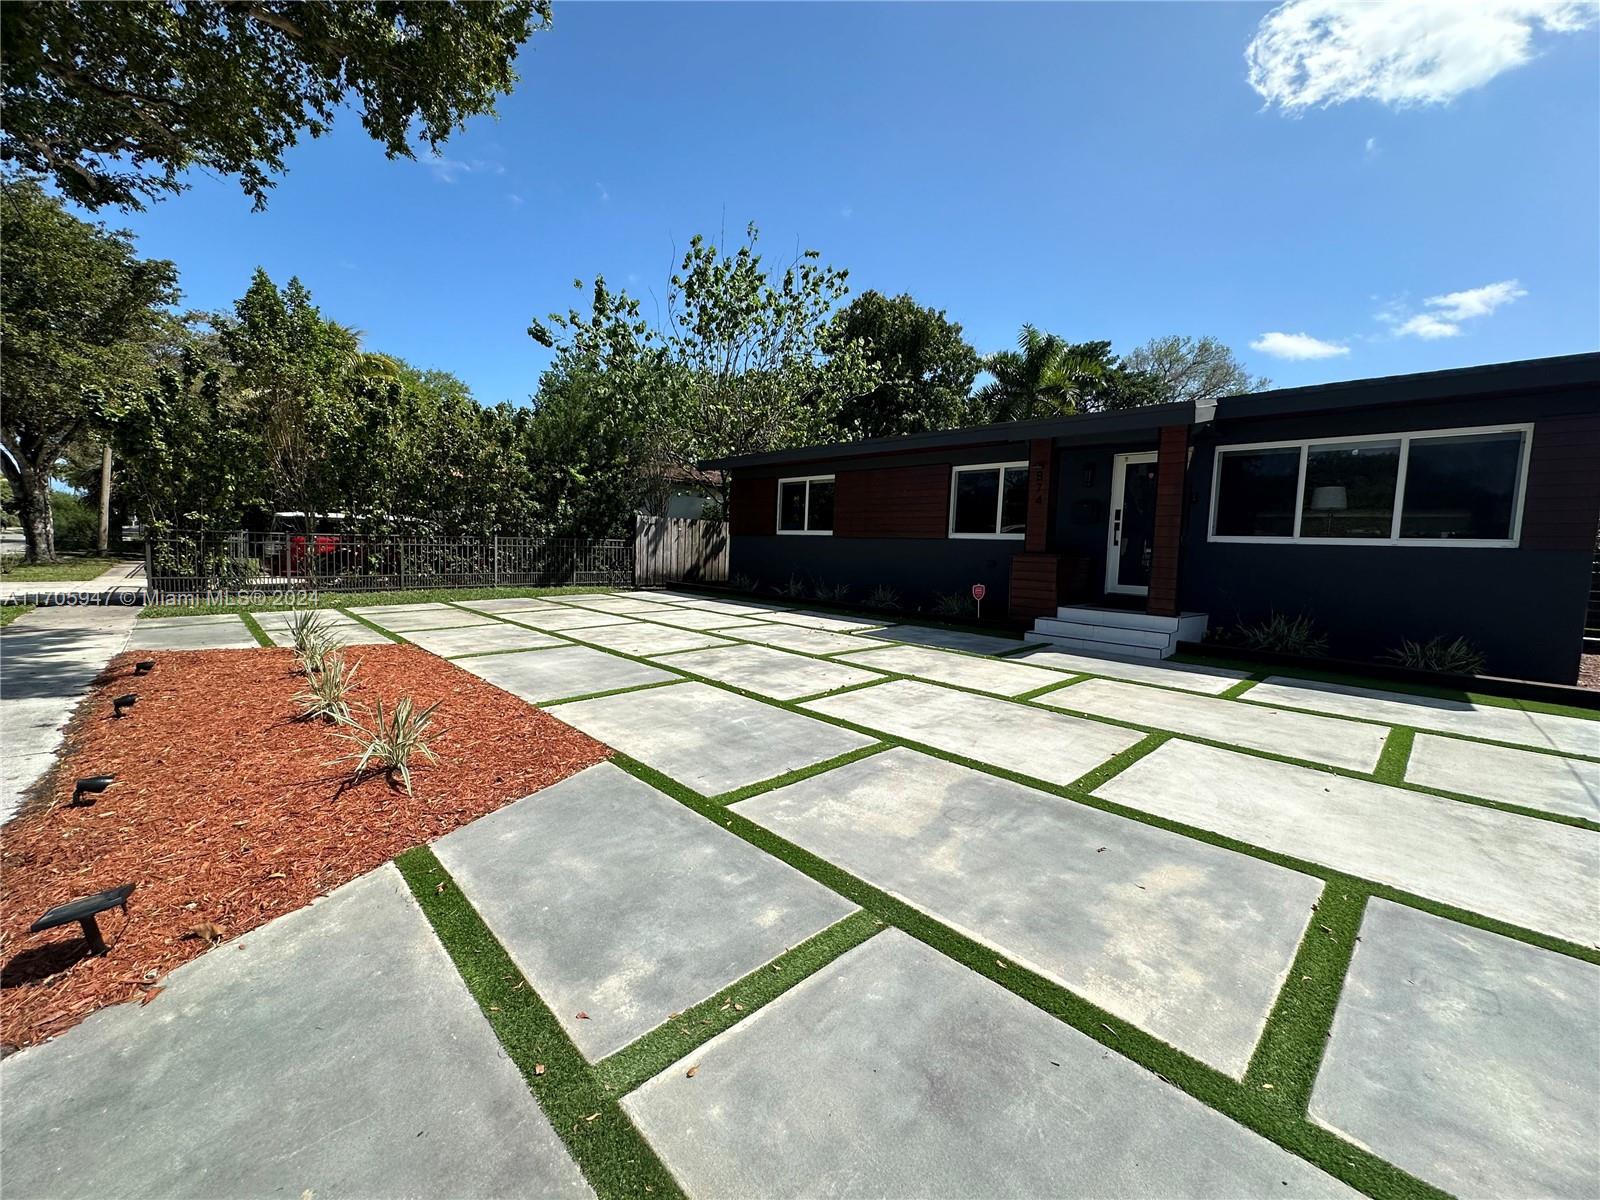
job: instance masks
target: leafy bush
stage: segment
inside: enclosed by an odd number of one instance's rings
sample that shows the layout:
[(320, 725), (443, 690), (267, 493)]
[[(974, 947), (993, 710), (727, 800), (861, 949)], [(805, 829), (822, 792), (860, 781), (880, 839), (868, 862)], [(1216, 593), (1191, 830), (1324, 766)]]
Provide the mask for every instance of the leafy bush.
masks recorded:
[(870, 609), (889, 611), (898, 611), (901, 607), (901, 598), (899, 592), (889, 586), (879, 584), (869, 591), (863, 602), (866, 607)]
[(750, 576), (736, 573), (730, 577), (728, 585), (731, 589), (743, 592), (755, 593), (758, 589), (758, 581)]
[(847, 598), (852, 589), (850, 585), (840, 583), (834, 584), (819, 582), (814, 585), (812, 594), (817, 601), (825, 603), (842, 604)]
[(806, 594), (806, 586), (798, 576), (791, 576), (787, 582), (775, 586), (774, 591), (781, 597), (792, 599), (803, 599)]
[(931, 609), (936, 616), (962, 618), (974, 615), (974, 602), (967, 596), (960, 593), (941, 593), (936, 596)]
[(1406, 639), (1399, 646), (1387, 652), (1382, 658), (1408, 668), (1448, 674), (1475, 675), (1483, 673), (1487, 662), (1487, 656), (1478, 646), (1461, 636), (1448, 640), (1441, 635), (1422, 643)]
[(58, 551), (85, 551), (95, 548), (98, 543), (98, 512), (88, 503), (70, 492), (52, 491), (50, 501), (55, 533), (55, 546)]
[(439, 703), (420, 710), (415, 709), (413, 701), (408, 696), (397, 702), (392, 712), (386, 713), (381, 699), (370, 712), (371, 728), (351, 719), (352, 731), (339, 735), (358, 746), (359, 750), (336, 761), (357, 760), (353, 775), (357, 780), (371, 768), (379, 769), (392, 776), (398, 772), (408, 796), (413, 794), (410, 767), (414, 757), (437, 763), (438, 759), (424, 739)]
[(351, 716), (348, 697), (354, 685), (359, 664), (348, 664), (341, 650), (332, 650), (324, 655), (318, 671), (308, 673), (309, 682), (307, 690), (294, 697), (302, 706), (304, 720), (319, 719), (340, 724), (350, 724)]
[(235, 591), (247, 587), (263, 575), (261, 560), (253, 557), (235, 555), (225, 552), (209, 554), (206, 566), (207, 582), (209, 586), (227, 591)]
[(1241, 624), (1237, 631), (1239, 640), (1246, 648), (1312, 657), (1323, 657), (1327, 650), (1327, 637), (1316, 630), (1314, 620), (1309, 615), (1301, 614), (1291, 617), (1273, 612), (1266, 621), (1255, 624)]

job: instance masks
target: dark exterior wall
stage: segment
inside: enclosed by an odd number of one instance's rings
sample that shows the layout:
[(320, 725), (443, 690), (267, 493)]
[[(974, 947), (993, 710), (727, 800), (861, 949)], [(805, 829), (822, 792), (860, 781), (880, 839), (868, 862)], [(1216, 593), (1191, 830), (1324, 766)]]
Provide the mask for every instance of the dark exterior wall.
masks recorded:
[(1011, 560), (1023, 544), (1013, 541), (765, 536), (732, 538), (730, 573), (755, 579), (764, 590), (782, 584), (794, 577), (808, 584), (815, 582), (849, 584), (852, 590), (848, 599), (859, 601), (876, 585), (886, 585), (898, 591), (906, 611), (927, 610), (938, 593), (955, 593), (966, 597), (973, 582), (983, 582), (988, 589), (983, 605), (984, 620), (1001, 618), (1006, 611)]
[[(1213, 628), (1262, 619), (1272, 613), (1310, 613), (1330, 636), (1330, 653), (1355, 657), (1377, 655), (1407, 639), (1463, 635), (1485, 649), (1489, 673), (1572, 683), (1576, 674), (1600, 505), (1600, 398), (1592, 392), (1571, 392), (1218, 423), (1203, 434), (1190, 468), (1180, 591), (1182, 608), (1210, 613)], [(1217, 543), (1207, 541), (1215, 446), (1237, 443), (1375, 434), (1532, 421), (1534, 429), (1520, 546), (1493, 548)]]
[(951, 468), (946, 464), (928, 464), (870, 469), (835, 471), (835, 537), (857, 537), (929, 539), (947, 536)]

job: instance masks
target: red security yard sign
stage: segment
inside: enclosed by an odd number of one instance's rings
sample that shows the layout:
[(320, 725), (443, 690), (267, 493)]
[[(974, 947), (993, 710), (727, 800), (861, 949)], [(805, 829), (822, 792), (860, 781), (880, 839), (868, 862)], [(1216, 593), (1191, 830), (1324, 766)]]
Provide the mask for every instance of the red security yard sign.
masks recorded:
[(981, 603), (986, 594), (986, 586), (982, 583), (974, 583), (971, 587), (971, 594), (977, 605), (977, 616), (981, 621)]

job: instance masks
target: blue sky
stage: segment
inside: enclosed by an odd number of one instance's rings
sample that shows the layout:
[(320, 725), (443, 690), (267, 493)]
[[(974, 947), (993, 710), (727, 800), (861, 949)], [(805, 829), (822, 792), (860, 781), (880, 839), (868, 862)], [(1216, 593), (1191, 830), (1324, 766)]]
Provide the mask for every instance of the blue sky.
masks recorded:
[(1600, 333), (1600, 27), (1581, 4), (1533, 15), (1532, 0), (1491, 0), (1470, 26), (1451, 20), (1452, 1), (1399, 0), (1384, 10), (1336, 10), (1330, 0), (1269, 4), (582, 4), (557, 2), (555, 25), (523, 50), (517, 91), (444, 147), (445, 162), (388, 161), (349, 114), (331, 136), (297, 147), (265, 213), (254, 213), (234, 181), (197, 177), (190, 192), (112, 222), (135, 230), (144, 253), (177, 261), (189, 307), (226, 307), (261, 264), (280, 282), (298, 273), (327, 314), (367, 331), (369, 346), (461, 375), (484, 402), (526, 399), (549, 356), (525, 335), (529, 319), (573, 302), (572, 280), (601, 274), (651, 301), (690, 235), (758, 224), (774, 258), (806, 245), (849, 271), (854, 290), (907, 291), (958, 320), (981, 352), (1009, 346), (1024, 321), (1075, 339), (1108, 338), (1123, 351), (1159, 333), (1213, 334), (1230, 343), (1253, 370), (1290, 385), (1596, 349)]

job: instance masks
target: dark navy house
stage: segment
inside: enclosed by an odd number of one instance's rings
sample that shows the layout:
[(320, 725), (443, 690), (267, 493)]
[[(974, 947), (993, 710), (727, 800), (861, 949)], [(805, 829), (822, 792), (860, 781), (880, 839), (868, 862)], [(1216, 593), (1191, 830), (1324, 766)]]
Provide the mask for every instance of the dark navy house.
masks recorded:
[(894, 588), (910, 607), (984, 583), (986, 608), (1061, 644), (1084, 650), (1160, 657), (1212, 627), (1306, 613), (1327, 633), (1336, 656), (1375, 656), (1407, 639), (1465, 636), (1487, 652), (1489, 673), (1563, 682), (1575, 680), (1581, 650), (1600, 518), (1600, 353), (1232, 396), (1209, 405), (1185, 403), (735, 457), (708, 464), (732, 472), (730, 572), (772, 587), (790, 580), (851, 585), (856, 599), (878, 584)]

